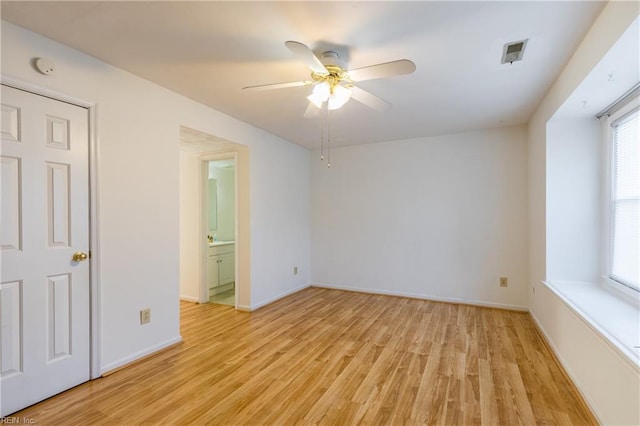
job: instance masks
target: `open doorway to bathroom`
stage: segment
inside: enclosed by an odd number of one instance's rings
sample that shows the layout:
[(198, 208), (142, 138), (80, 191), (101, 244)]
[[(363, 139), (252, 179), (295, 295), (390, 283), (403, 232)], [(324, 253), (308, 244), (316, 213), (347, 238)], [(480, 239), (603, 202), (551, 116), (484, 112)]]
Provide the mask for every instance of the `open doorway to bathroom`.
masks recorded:
[(214, 303), (235, 306), (235, 263), (236, 197), (235, 176), (236, 162), (234, 157), (229, 159), (207, 161), (206, 202), (204, 206), (208, 229), (207, 276), (209, 302)]
[(180, 135), (180, 299), (187, 302), (211, 303), (211, 296), (216, 296), (214, 302), (223, 302), (243, 311), (251, 311), (250, 214), (249, 191), (249, 147), (229, 141), (207, 133), (181, 126)]

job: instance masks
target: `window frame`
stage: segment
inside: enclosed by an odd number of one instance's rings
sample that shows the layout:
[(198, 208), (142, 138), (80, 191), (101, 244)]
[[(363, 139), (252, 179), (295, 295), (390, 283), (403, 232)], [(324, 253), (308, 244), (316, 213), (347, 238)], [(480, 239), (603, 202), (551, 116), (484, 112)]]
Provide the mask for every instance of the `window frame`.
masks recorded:
[(614, 128), (613, 124), (617, 121), (634, 112), (640, 109), (640, 95), (635, 95), (623, 106), (609, 116), (604, 121), (604, 125), (603, 136), (605, 149), (603, 173), (603, 221), (602, 231), (603, 235), (603, 265), (602, 279), (602, 283), (637, 300), (640, 295), (640, 289), (611, 278), (612, 272), (613, 244), (614, 188), (615, 182), (614, 171), (615, 159)]

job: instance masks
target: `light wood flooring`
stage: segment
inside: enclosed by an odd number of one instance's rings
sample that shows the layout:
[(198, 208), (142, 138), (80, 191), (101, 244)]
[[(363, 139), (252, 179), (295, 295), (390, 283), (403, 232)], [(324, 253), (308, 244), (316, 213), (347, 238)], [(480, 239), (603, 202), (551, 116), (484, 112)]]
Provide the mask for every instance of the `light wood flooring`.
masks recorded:
[(585, 425), (597, 424), (545, 345), (527, 313), (516, 312), (377, 295), (308, 288), (250, 314), (223, 305), (182, 303), (182, 334), (184, 342), (98, 380), (94, 380), (15, 414), (41, 425), (151, 424), (251, 424), (402, 425), (406, 424), (483, 425)]

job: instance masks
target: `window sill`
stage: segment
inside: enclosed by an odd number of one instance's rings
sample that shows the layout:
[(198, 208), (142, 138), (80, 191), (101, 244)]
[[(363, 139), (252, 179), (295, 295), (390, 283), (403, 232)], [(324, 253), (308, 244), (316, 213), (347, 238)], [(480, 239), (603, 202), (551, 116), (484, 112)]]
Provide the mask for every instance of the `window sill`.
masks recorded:
[(633, 300), (621, 294), (617, 294), (614, 288), (610, 290), (598, 284), (585, 282), (561, 281), (545, 281), (544, 284), (552, 291), (571, 309), (579, 316), (593, 329), (605, 338), (614, 348), (628, 359), (636, 368), (640, 367), (640, 305), (637, 300)]

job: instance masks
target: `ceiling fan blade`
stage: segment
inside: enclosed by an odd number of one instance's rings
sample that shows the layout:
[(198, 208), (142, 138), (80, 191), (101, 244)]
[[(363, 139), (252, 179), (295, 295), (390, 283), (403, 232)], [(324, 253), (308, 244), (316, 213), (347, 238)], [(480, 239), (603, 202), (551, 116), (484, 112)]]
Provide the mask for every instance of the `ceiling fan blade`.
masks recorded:
[(310, 48), (303, 44), (295, 41), (286, 41), (285, 44), (297, 58), (303, 62), (314, 72), (321, 75), (325, 75), (329, 73), (324, 66), (311, 50)]
[(380, 111), (385, 111), (390, 109), (392, 105), (388, 102), (362, 89), (355, 86), (351, 86), (352, 98), (373, 109)]
[(406, 59), (373, 65), (348, 71), (349, 78), (353, 81), (356, 82), (380, 78), (389, 77), (413, 73), (416, 68), (415, 64), (411, 61)]
[(295, 82), (291, 82), (271, 84), (259, 85), (243, 87), (243, 90), (248, 90), (257, 91), (277, 89), (293, 87), (297, 87), (310, 85), (314, 83), (310, 81), (297, 81)]

